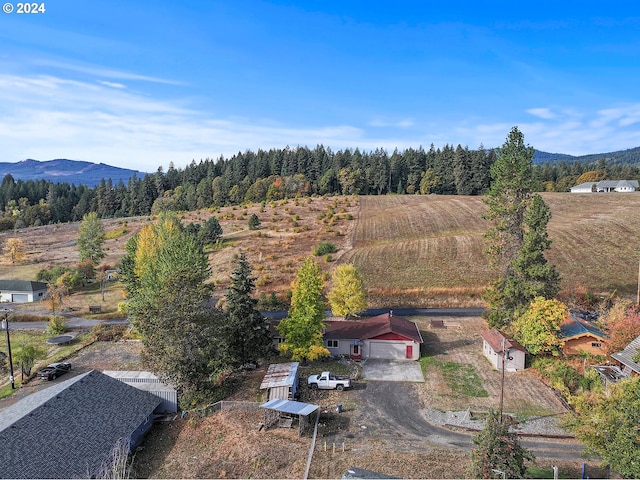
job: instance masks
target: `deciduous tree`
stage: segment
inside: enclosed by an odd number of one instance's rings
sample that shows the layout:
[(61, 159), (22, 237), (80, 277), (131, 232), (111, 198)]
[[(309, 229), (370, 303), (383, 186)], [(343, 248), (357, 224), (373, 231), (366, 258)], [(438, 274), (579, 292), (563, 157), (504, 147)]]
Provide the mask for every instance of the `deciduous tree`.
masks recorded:
[(46, 353), (40, 348), (33, 344), (29, 343), (30, 344), (23, 344), (21, 348), (16, 355), (16, 361), (21, 365), (21, 371), (23, 376), (29, 376), (36, 360), (46, 357)]
[(10, 260), (12, 264), (19, 263), (23, 262), (26, 257), (26, 252), (23, 241), (18, 238), (8, 238), (6, 241), (3, 249), (6, 257)]
[(220, 329), (223, 322), (222, 313), (207, 307), (212, 285), (205, 283), (210, 275), (208, 261), (199, 242), (183, 231), (176, 217), (167, 214), (156, 223), (143, 227), (127, 246), (127, 253), (123, 261), (128, 300), (128, 307), (134, 327), (140, 332), (144, 346), (143, 361), (150, 369), (182, 390), (192, 392), (205, 392), (214, 385), (219, 375), (227, 370), (228, 366), (225, 347)]
[(606, 344), (607, 353), (614, 353), (622, 350), (637, 337), (640, 335), (640, 313), (628, 302), (619, 301), (607, 312), (601, 320), (604, 324), (604, 328), (609, 337), (609, 341)]
[(491, 410), (488, 415), (485, 426), (481, 432), (474, 437), (473, 442), (475, 446), (472, 452), (472, 469), (471, 474), (473, 478), (494, 478), (497, 472), (505, 478), (524, 478), (527, 470), (525, 462), (534, 460), (535, 456), (520, 444), (517, 433), (510, 431), (508, 423), (502, 421), (499, 412)]
[(577, 413), (572, 422), (575, 435), (587, 448), (601, 457), (618, 473), (626, 478), (640, 478), (640, 435), (637, 428), (640, 423), (640, 377), (635, 376), (621, 381), (615, 384), (610, 385), (606, 394), (586, 394), (574, 399), (573, 404)]
[(353, 264), (342, 264), (337, 267), (332, 275), (333, 285), (328, 295), (328, 300), (333, 314), (335, 315), (347, 317), (351, 315), (355, 315), (367, 308), (366, 295), (363, 280), (356, 268)]
[(77, 243), (80, 256), (80, 261), (91, 260), (94, 265), (98, 264), (106, 255), (103, 250), (103, 246), (105, 239), (104, 229), (101, 221), (96, 212), (92, 212), (83, 216), (82, 222), (79, 228), (79, 235)]
[(311, 258), (307, 258), (297, 272), (296, 279), (292, 284), (292, 293), (291, 306), (287, 317), (281, 321), (278, 327), (278, 331), (285, 341), (278, 346), (282, 353), (291, 355), (292, 359), (298, 361), (313, 360), (330, 354), (323, 342), (324, 314), (325, 303), (322, 294), (323, 286), (322, 275), (319, 265)]
[(531, 303), (528, 309), (512, 323), (511, 327), (515, 339), (528, 349), (531, 354), (535, 355), (540, 353), (547, 352), (558, 354), (561, 346), (562, 342), (558, 336), (560, 325), (569, 315), (568, 307), (563, 303), (554, 299), (546, 299), (543, 297), (536, 297)]

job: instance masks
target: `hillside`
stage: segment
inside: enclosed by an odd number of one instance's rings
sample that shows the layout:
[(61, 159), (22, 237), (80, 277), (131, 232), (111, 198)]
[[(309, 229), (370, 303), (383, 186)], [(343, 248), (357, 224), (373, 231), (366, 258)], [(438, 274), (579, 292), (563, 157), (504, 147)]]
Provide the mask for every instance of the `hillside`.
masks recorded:
[[(393, 195), (382, 196), (316, 197), (236, 207), (225, 207), (216, 212), (205, 210), (185, 214), (183, 221), (201, 223), (213, 214), (218, 217), (225, 233), (225, 248), (210, 251), (210, 263), (218, 296), (222, 295), (232, 269), (233, 258), (242, 250), (246, 252), (257, 279), (258, 292), (285, 294), (300, 264), (320, 241), (331, 241), (339, 250), (329, 258), (316, 257), (327, 274), (340, 262), (353, 261), (363, 274), (369, 293), (369, 306), (482, 306), (480, 295), (493, 276), (483, 252), (483, 234), (489, 226), (482, 218), (485, 208), (481, 197)], [(634, 249), (640, 242), (640, 194), (575, 195), (560, 193), (547, 193), (542, 195), (554, 214), (548, 229), (553, 243), (548, 255), (562, 276), (562, 287), (565, 293), (581, 289), (604, 295), (614, 291), (633, 300), (637, 286), (639, 253)], [(0, 235), (0, 240), (15, 236), (22, 238), (29, 252), (26, 264), (14, 266), (4, 261), (0, 264), (0, 278), (34, 278), (39, 269), (56, 264), (74, 265), (78, 260), (76, 244), (78, 222), (18, 230), (17, 234), (6, 232)], [(104, 220), (110, 239), (106, 241), (107, 263), (115, 265), (124, 252), (125, 243), (150, 217)], [(263, 227), (255, 232), (247, 230), (247, 220), (253, 212), (259, 216)]]
[[(366, 284), (377, 303), (386, 305), (467, 306), (481, 305), (480, 294), (494, 276), (483, 250), (483, 234), (490, 226), (482, 217), (486, 209), (481, 197), (447, 196), (397, 196), (361, 197), (361, 209), (353, 240), (353, 247), (345, 257), (357, 265), (364, 275)], [(638, 253), (634, 247), (640, 243), (640, 194), (580, 195), (561, 193), (544, 193), (543, 197), (550, 207), (553, 216), (548, 229), (553, 244), (546, 257), (556, 265), (562, 277), (562, 289), (565, 296), (576, 290), (585, 290), (604, 295), (613, 291), (630, 298), (635, 298), (638, 278)]]
[(549, 164), (554, 165), (562, 162), (569, 163), (577, 162), (583, 164), (596, 163), (601, 160), (605, 160), (608, 166), (617, 165), (636, 165), (640, 164), (640, 146), (634, 148), (605, 153), (600, 153), (577, 156), (559, 153), (550, 153), (536, 150), (533, 159), (533, 164)]

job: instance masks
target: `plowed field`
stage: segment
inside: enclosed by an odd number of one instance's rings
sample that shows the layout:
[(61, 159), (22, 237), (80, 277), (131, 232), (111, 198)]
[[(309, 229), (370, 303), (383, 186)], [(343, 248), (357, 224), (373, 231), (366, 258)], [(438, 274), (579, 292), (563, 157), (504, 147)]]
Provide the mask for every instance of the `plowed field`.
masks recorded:
[[(360, 211), (353, 235), (353, 249), (344, 257), (358, 266), (369, 290), (371, 306), (482, 306), (481, 293), (495, 276), (484, 253), (485, 241), (483, 235), (491, 226), (482, 216), (487, 211), (481, 197), (447, 196), (369, 196), (360, 198)], [(546, 193), (542, 196), (551, 209), (552, 217), (548, 230), (552, 245), (546, 256), (556, 266), (562, 277), (562, 289), (567, 292), (579, 288), (604, 294), (614, 291), (632, 298), (637, 289), (639, 253), (634, 249), (640, 242), (640, 194), (588, 194)]]

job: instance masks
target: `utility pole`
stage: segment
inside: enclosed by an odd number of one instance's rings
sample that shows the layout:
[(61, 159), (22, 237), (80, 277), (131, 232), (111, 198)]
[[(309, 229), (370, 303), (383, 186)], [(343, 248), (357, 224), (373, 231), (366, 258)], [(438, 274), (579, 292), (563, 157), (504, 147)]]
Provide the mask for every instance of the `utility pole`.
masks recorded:
[(499, 408), (500, 418), (500, 423), (503, 424), (503, 413), (504, 393), (505, 371), (505, 362), (508, 357), (508, 350), (506, 346), (506, 339), (503, 335), (502, 340), (502, 373), (501, 377), (500, 400)]
[(3, 329), (5, 329), (6, 333), (7, 344), (9, 360), (10, 372), (10, 381), (12, 389), (15, 389), (15, 385), (13, 365), (12, 358), (9, 328), (8, 315), (9, 311), (5, 309), (4, 314), (4, 319), (2, 322)]
[(639, 261), (638, 280), (637, 299), (637, 305), (640, 306), (640, 259)]

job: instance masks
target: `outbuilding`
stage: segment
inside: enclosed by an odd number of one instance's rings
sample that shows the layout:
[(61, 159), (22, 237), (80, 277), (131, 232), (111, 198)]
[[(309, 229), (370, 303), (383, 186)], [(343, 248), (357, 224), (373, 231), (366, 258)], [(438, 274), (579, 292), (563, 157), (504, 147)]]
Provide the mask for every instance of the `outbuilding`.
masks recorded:
[(291, 362), (287, 363), (270, 364), (263, 380), (260, 386), (260, 390), (266, 390), (266, 401), (275, 399), (288, 400), (292, 400), (296, 398), (299, 378), (298, 368), (300, 362)]
[(157, 414), (172, 413), (178, 413), (178, 396), (176, 388), (170, 385), (163, 383), (154, 373), (147, 371), (121, 371), (105, 370), (103, 373), (130, 386), (153, 394), (160, 398), (163, 402), (153, 412)]
[(22, 280), (0, 280), (0, 302), (25, 303), (34, 302), (42, 300), (46, 297), (47, 291), (47, 284), (42, 282)]
[(504, 361), (504, 369), (507, 371), (525, 370), (527, 349), (495, 328), (481, 333), (483, 341), (483, 353), (489, 360), (495, 369), (502, 370)]
[(576, 313), (571, 313), (568, 318), (561, 323), (558, 336), (562, 342), (562, 350), (565, 355), (572, 355), (582, 353), (587, 353), (595, 355), (604, 355), (606, 343), (608, 342), (608, 336), (592, 323), (579, 317)]

